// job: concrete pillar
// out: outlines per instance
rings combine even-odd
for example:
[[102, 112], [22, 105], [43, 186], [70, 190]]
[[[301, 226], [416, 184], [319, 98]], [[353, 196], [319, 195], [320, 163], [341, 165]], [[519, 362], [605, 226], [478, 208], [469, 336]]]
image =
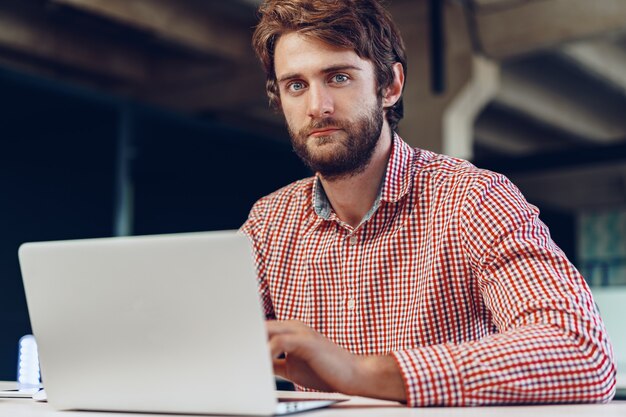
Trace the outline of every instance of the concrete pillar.
[[443, 111], [442, 120], [443, 127], [442, 136], [442, 152], [447, 155], [468, 159], [473, 159], [473, 143], [475, 122], [480, 112], [497, 94], [500, 83], [500, 66], [491, 60], [475, 55], [472, 60], [471, 77], [467, 83], [451, 100]]
[[474, 58], [472, 44], [464, 11], [458, 2], [444, 1], [445, 51], [445, 90], [441, 93], [434, 93], [431, 88], [431, 67], [429, 2], [425, 0], [399, 0], [389, 3], [389, 9], [401, 32], [407, 49], [408, 61], [408, 75], [404, 95], [405, 115], [399, 126], [399, 134], [413, 146], [466, 158], [471, 158], [471, 140], [473, 136], [473, 122], [480, 109], [488, 102], [497, 87], [497, 81], [492, 81], [489, 77], [497, 77], [496, 65], [483, 60]]

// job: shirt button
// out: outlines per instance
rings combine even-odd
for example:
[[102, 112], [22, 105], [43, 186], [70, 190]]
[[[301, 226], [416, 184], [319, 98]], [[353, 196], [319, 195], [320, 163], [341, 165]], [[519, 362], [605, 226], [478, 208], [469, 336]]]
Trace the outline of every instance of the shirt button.
[[353, 298], [349, 298], [347, 302], [347, 306], [348, 310], [354, 310], [356, 303], [354, 299]]
[[352, 236], [349, 238], [349, 242], [350, 246], [354, 246], [358, 243], [358, 239], [357, 236]]

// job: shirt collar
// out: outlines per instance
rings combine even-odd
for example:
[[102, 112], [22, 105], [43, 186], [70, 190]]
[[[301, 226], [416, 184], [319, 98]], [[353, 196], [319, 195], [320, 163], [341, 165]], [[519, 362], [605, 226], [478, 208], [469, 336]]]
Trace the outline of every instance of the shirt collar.
[[414, 156], [414, 150], [397, 135], [394, 133], [392, 149], [387, 167], [383, 185], [381, 189], [381, 199], [386, 202], [391, 203], [397, 202], [407, 194], [413, 182], [414, 166], [411, 162]]
[[313, 206], [316, 214], [320, 217], [328, 221], [332, 212], [331, 205], [323, 187], [320, 180], [319, 175], [316, 175], [314, 180], [312, 198], [313, 196]]
[[[392, 144], [392, 150], [378, 195], [372, 208], [368, 213], [364, 221], [368, 219], [376, 210], [380, 204], [380, 200], [391, 203], [396, 202], [406, 195], [411, 184], [412, 171], [410, 162], [412, 157], [413, 152], [412, 148], [401, 139], [398, 135], [394, 133]], [[319, 176], [316, 175], [313, 183], [312, 202], [315, 213], [324, 220], [330, 220], [332, 212], [331, 205], [321, 183]]]

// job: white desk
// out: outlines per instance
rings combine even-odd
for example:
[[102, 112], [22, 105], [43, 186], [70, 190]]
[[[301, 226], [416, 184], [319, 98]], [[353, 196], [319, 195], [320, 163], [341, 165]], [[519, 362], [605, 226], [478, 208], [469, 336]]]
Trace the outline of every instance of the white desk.
[[[562, 417], [626, 417], [626, 401], [615, 401], [609, 404], [593, 405], [566, 405], [532, 406], [485, 407], [463, 408], [407, 408], [397, 403], [357, 397], [351, 397], [348, 401], [336, 404], [333, 407], [294, 415], [306, 417]], [[67, 411], [63, 412], [55, 410], [46, 403], [36, 402], [30, 399], [20, 399], [0, 398], [0, 417], [140, 417], [165, 417], [165, 414], [110, 413], [98, 412]], [[5, 383], [0, 382], [0, 389], [8, 388]], [[301, 398], [303, 393], [293, 393]], [[280, 397], [290, 397], [289, 393]]]
[[[352, 400], [329, 408], [300, 414], [296, 416], [323, 417], [561, 417], [626, 417], [626, 400], [602, 405], [570, 405], [536, 406], [487, 407], [465, 408], [426, 408], [410, 409], [402, 406], [390, 405], [361, 404], [357, 401]], [[53, 410], [47, 403], [39, 403], [26, 399], [0, 399], [0, 417], [111, 417], [164, 417], [164, 415], [123, 413], [108, 413], [71, 411], [61, 412]]]

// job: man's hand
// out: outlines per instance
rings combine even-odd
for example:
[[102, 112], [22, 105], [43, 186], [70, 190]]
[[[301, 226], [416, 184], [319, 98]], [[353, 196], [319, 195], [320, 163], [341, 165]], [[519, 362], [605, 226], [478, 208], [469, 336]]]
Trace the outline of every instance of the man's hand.
[[[399, 368], [392, 356], [357, 356], [335, 344], [300, 321], [267, 321], [267, 326], [270, 350], [273, 358], [274, 372], [278, 375], [306, 387], [322, 391], [334, 392], [404, 401], [405, 395], [404, 385]], [[284, 354], [285, 358], [279, 358]]]

